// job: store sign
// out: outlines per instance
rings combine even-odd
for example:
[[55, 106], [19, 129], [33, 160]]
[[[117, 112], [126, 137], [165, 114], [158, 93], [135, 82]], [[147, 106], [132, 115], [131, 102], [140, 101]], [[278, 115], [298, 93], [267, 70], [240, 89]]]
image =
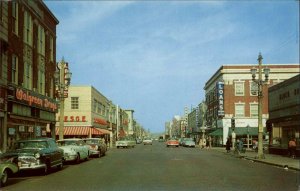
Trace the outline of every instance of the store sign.
[[35, 106], [44, 109], [53, 111], [57, 111], [58, 108], [57, 105], [56, 101], [52, 99], [42, 95], [38, 94], [34, 92], [18, 88], [16, 88], [15, 97], [16, 100], [29, 105], [30, 106]]
[[[87, 122], [86, 117], [87, 116], [64, 116], [64, 122]], [[58, 119], [59, 121], [59, 118]]]
[[221, 81], [217, 82], [217, 86], [216, 88], [217, 92], [218, 106], [218, 116], [222, 116], [226, 115], [224, 113], [224, 82], [219, 82]]

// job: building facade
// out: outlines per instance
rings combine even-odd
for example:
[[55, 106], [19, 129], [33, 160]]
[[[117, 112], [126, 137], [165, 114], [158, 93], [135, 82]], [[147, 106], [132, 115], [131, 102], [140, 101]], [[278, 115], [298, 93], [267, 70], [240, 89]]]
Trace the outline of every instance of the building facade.
[[56, 27], [59, 22], [43, 2], [39, 0], [37, 1], [1, 1], [0, 6], [1, 10], [0, 14], [1, 53], [1, 65], [0, 69], [1, 81], [0, 80], [1, 96], [0, 101], [3, 102], [1, 106], [0, 120], [1, 126], [1, 147], [4, 151], [12, 147], [15, 141], [19, 139], [25, 139], [33, 137], [50, 136], [54, 136], [55, 126], [55, 114], [57, 111], [57, 104], [54, 98], [54, 75], [56, 64]]
[[298, 75], [278, 84], [273, 86], [269, 88], [268, 93], [269, 91], [269, 119], [267, 123], [270, 133], [270, 141], [269, 152], [277, 154], [288, 154], [288, 143], [290, 139], [295, 138], [298, 146], [297, 151], [297, 155], [300, 155], [299, 147], [300, 143], [300, 75]]
[[[204, 88], [205, 92], [207, 109], [206, 118], [206, 123], [207, 127], [215, 130], [209, 135], [212, 135], [214, 145], [225, 145], [227, 137], [231, 136], [231, 119], [235, 118], [235, 132], [238, 137], [246, 137], [247, 133], [251, 138], [257, 138], [258, 130], [258, 104], [257, 87], [253, 81], [250, 70], [254, 67], [257, 69], [258, 65], [222, 65], [216, 72], [206, 83]], [[268, 109], [268, 87], [281, 82], [298, 74], [299, 72], [299, 64], [269, 64], [264, 66], [266, 66], [270, 69], [269, 80], [267, 84], [263, 86], [263, 100], [262, 115], [264, 127], [269, 116]]]

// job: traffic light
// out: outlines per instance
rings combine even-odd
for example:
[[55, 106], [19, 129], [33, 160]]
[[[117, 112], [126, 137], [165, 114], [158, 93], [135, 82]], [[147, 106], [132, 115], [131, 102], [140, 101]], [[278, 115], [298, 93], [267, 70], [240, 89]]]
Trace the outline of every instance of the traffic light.
[[231, 127], [233, 131], [235, 128], [235, 118], [233, 116], [231, 119]]

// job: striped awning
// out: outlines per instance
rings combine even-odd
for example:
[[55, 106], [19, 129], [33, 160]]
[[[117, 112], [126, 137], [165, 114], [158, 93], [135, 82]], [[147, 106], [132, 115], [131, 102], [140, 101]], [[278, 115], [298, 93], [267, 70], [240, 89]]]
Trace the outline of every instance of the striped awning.
[[[87, 126], [65, 126], [64, 129], [64, 135], [84, 135], [88, 136], [89, 134], [94, 135], [102, 135], [106, 133], [104, 133], [98, 129], [93, 127]], [[56, 135], [59, 135], [59, 127], [56, 127]]]

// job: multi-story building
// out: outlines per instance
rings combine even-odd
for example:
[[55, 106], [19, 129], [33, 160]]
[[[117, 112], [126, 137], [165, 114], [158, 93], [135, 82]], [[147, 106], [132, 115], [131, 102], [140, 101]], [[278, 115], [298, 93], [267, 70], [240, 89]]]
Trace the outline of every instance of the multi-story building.
[[[115, 129], [116, 122], [116, 116], [111, 114], [111, 110], [114, 106], [108, 99], [92, 86], [70, 85], [68, 92], [68, 96], [65, 100], [64, 117], [64, 138], [77, 137], [104, 137], [107, 143], [110, 141], [111, 127]], [[56, 135], [58, 135], [60, 123], [59, 124], [60, 110], [57, 114]]]
[[134, 136], [135, 129], [134, 128], [134, 115], [133, 117], [134, 110], [127, 109], [123, 110], [127, 113], [128, 117], [128, 129], [125, 130], [127, 135], [132, 136]]
[[55, 114], [57, 111], [57, 104], [54, 98], [54, 75], [56, 64], [56, 28], [58, 21], [56, 18], [41, 0], [35, 1], [0, 1], [0, 14], [1, 56], [0, 77], [1, 89], [0, 107], [1, 111], [0, 116], [0, 122], [1, 132], [0, 136], [2, 151], [13, 145], [16, 140], [23, 138], [47, 136], [47, 130], [52, 132], [53, 137], [55, 129]]
[[[255, 84], [252, 80], [252, 76], [250, 71], [253, 67], [257, 68], [259, 65], [222, 65], [216, 72], [206, 83], [204, 88], [205, 92], [207, 108], [206, 121], [207, 128], [217, 129], [210, 134], [214, 137], [213, 142], [225, 145], [226, 140], [231, 134], [231, 119], [235, 117], [235, 132], [237, 136], [243, 137], [249, 134], [251, 138], [256, 138], [258, 133], [258, 98]], [[263, 102], [262, 115], [264, 127], [269, 116], [268, 109], [268, 87], [281, 82], [294, 76], [299, 73], [299, 64], [267, 64], [269, 65], [264, 65], [270, 69], [269, 79], [268, 84], [263, 86]]]
[[270, 132], [270, 141], [269, 152], [272, 153], [281, 154], [285, 155], [288, 154], [288, 143], [290, 139], [295, 138], [298, 146], [297, 151], [297, 155], [300, 156], [299, 144], [300, 146], [300, 75], [295, 76], [269, 88], [269, 119], [267, 122], [267, 126]]

